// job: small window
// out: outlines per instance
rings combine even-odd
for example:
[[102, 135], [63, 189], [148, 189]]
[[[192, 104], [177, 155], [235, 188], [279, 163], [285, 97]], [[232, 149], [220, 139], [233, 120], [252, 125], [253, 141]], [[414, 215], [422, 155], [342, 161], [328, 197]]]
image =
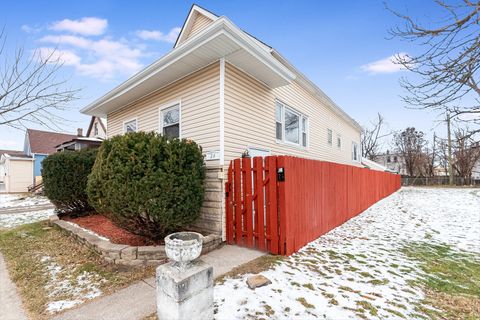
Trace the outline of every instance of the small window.
[[394, 156], [394, 162], [397, 163], [398, 161], [398, 160], [397, 156]]
[[359, 160], [358, 151], [358, 144], [354, 142], [352, 142], [352, 159], [353, 161], [357, 161]]
[[124, 133], [135, 132], [137, 131], [137, 120], [135, 119], [132, 120], [124, 122]]
[[332, 145], [333, 137], [333, 133], [331, 129], [327, 129], [327, 141], [329, 145]]
[[387, 158], [387, 163], [390, 163], [391, 161], [391, 159], [389, 155]]
[[173, 106], [166, 109], [162, 110], [161, 114], [162, 128], [162, 134], [169, 138], [180, 138], [180, 106], [181, 105], [177, 104]]
[[303, 147], [307, 147], [307, 129], [308, 123], [306, 118], [304, 117], [302, 117], [302, 145]]
[[94, 125], [94, 136], [98, 136], [98, 123], [95, 122]]
[[341, 136], [339, 135], [337, 135], [337, 148], [340, 149], [341, 149], [341, 143], [342, 145], [341, 140]]
[[276, 141], [286, 142], [292, 144], [296, 144], [300, 146], [307, 147], [308, 143], [308, 121], [307, 117], [276, 100]]
[[283, 141], [283, 107], [281, 104], [277, 102], [276, 105], [276, 139], [281, 141], [282, 139]]

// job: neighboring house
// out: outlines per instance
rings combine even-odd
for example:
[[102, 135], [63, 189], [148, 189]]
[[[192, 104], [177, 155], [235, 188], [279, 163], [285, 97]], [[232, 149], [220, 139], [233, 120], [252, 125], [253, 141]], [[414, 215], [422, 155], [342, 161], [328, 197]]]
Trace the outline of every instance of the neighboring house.
[[404, 159], [402, 155], [395, 153], [391, 153], [388, 149], [385, 153], [376, 156], [374, 161], [383, 166], [386, 167], [391, 171], [403, 175], [408, 175]]
[[[108, 119], [107, 137], [134, 131], [157, 131], [167, 136], [192, 139], [203, 147], [207, 168], [207, 187], [204, 206], [198, 228], [212, 232], [221, 233], [224, 226], [224, 181], [228, 165], [232, 159], [239, 158], [246, 152], [251, 156], [263, 156], [271, 154], [283, 154], [360, 166], [360, 125], [342, 110], [312, 82], [308, 79], [274, 49], [243, 31], [224, 16], [220, 17], [195, 5], [190, 11], [172, 51], [83, 109], [83, 113]], [[308, 44], [298, 50], [308, 50]]]
[[76, 151], [88, 148], [98, 148], [104, 139], [92, 137], [88, 137], [83, 136], [83, 130], [79, 128], [77, 132], [77, 136], [66, 141], [56, 146], [55, 147], [57, 151], [67, 151], [65, 150]]
[[42, 166], [41, 164], [44, 158], [51, 154], [56, 152], [56, 146], [66, 141], [74, 139], [77, 136], [69, 134], [52, 132], [32, 129], [27, 129], [24, 145], [24, 154], [33, 158], [34, 159], [33, 174], [33, 180], [30, 184], [37, 184], [41, 182], [41, 170]]
[[86, 137], [102, 139], [106, 139], [107, 136], [106, 121], [103, 119], [92, 115], [90, 123], [87, 130]]
[[33, 166], [34, 160], [32, 157], [25, 155], [22, 151], [4, 150], [0, 150], [0, 193], [8, 193], [27, 192], [28, 188], [32, 183], [33, 179]]

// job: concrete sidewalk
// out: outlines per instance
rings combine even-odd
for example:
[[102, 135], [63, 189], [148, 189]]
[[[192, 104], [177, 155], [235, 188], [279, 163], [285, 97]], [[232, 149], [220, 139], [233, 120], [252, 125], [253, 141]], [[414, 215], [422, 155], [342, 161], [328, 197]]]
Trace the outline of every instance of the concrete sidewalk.
[[[99, 298], [78, 308], [66, 312], [55, 317], [54, 320], [89, 320], [93, 319], [100, 320], [140, 320], [153, 313], [156, 312], [156, 303], [155, 278], [150, 278], [135, 283], [128, 287], [118, 291], [111, 295]], [[226, 245], [221, 248], [208, 253], [200, 258], [213, 267], [214, 279], [238, 266], [255, 259], [265, 254], [265, 253], [235, 246]]]
[[13, 283], [9, 277], [5, 262], [3, 257], [0, 252], [0, 318], [3, 320], [27, 320], [27, 317], [23, 309], [20, 296], [18, 294], [16, 287]]
[[52, 204], [40, 204], [42, 205], [26, 206], [20, 206], [14, 207], [0, 208], [0, 214], [14, 214], [27, 212], [38, 211], [46, 210], [50, 209], [54, 209], [56, 207]]

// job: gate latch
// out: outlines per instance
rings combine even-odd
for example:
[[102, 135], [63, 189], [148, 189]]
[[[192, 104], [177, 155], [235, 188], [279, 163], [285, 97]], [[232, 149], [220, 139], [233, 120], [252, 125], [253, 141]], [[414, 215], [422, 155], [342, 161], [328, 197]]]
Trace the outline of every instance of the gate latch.
[[285, 180], [285, 172], [283, 167], [279, 167], [277, 170], [277, 181], [282, 182], [286, 181]]

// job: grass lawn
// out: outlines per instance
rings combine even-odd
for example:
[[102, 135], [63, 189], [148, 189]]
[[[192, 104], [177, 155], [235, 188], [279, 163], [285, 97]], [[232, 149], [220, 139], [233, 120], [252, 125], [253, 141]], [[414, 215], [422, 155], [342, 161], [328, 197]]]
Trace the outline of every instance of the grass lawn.
[[0, 250], [4, 256], [11, 276], [18, 288], [25, 306], [30, 317], [34, 319], [46, 319], [53, 314], [79, 305], [89, 300], [104, 294], [108, 294], [137, 280], [154, 275], [154, 267], [130, 268], [107, 264], [93, 251], [79, 244], [72, 238], [66, 235], [57, 227], [49, 227], [45, 221], [21, 226], [5, 231], [0, 231]]
[[473, 254], [466, 252], [460, 252], [454, 251], [449, 245], [438, 245], [425, 242], [413, 242], [403, 248], [403, 253], [413, 259], [418, 261], [423, 272], [418, 281], [413, 282], [412, 284], [423, 288], [426, 294], [425, 303], [439, 309], [438, 311], [427, 309], [423, 309], [421, 305], [418, 307], [432, 318], [438, 318], [443, 317], [449, 319], [480, 319], [480, 258]]

